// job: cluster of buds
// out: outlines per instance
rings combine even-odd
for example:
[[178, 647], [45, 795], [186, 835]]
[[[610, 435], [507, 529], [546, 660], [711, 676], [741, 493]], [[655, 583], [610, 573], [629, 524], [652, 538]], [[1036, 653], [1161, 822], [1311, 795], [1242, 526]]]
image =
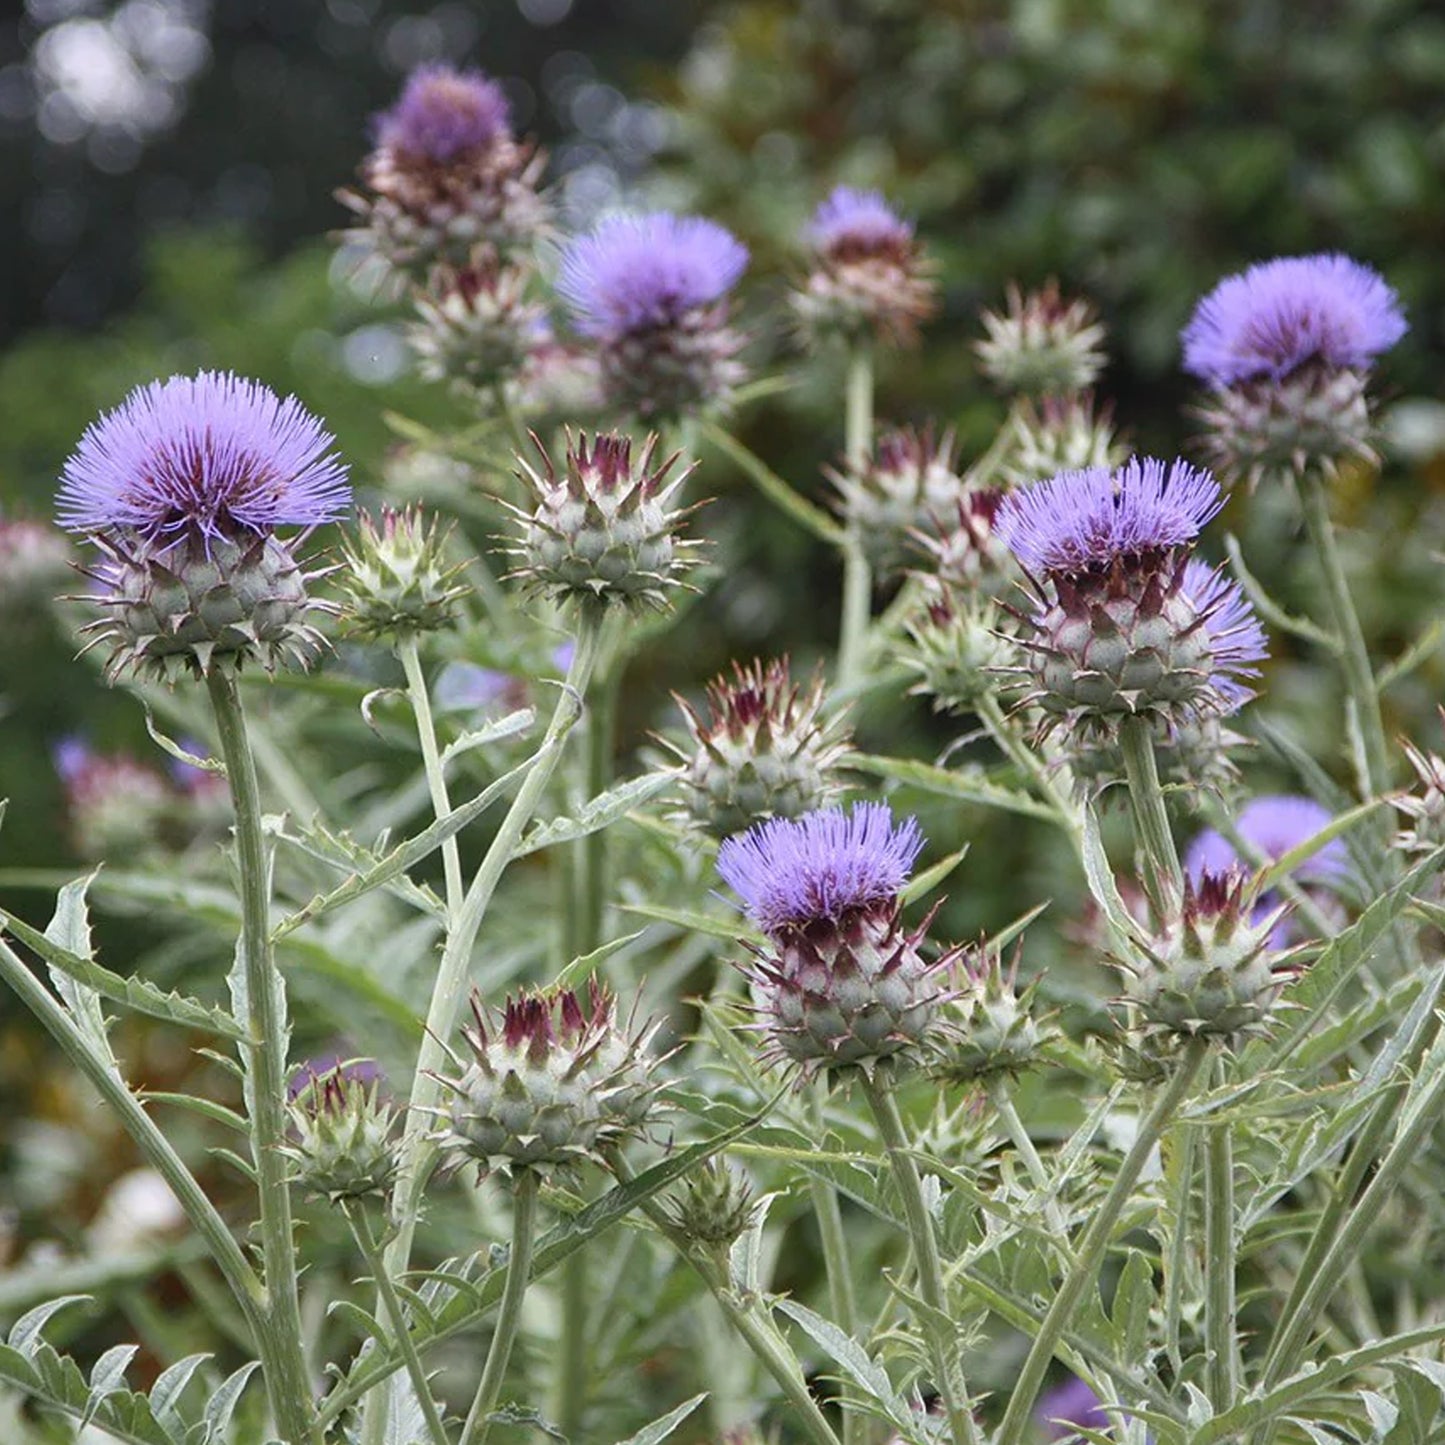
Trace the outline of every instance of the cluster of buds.
[[749, 972], [758, 1029], [767, 1037], [769, 1059], [797, 1064], [803, 1075], [857, 1068], [870, 1073], [883, 1061], [909, 1063], [923, 1052], [948, 991], [940, 981], [958, 954], [952, 950], [929, 962], [921, 951], [931, 916], [915, 931], [902, 927], [900, 894], [924, 841], [913, 818], [897, 826], [885, 804], [860, 804], [850, 814], [827, 809], [795, 819], [773, 819], [725, 841], [718, 852], [718, 872], [742, 899], [751, 918], [768, 938]]
[[755, 1208], [751, 1187], [747, 1179], [721, 1159], [714, 1156], [688, 1174], [676, 1190], [662, 1201], [662, 1208], [671, 1225], [690, 1240], [714, 1250], [726, 1250], [743, 1234], [750, 1224]]
[[310, 1192], [334, 1202], [387, 1194], [398, 1166], [395, 1130], [397, 1112], [383, 1096], [380, 1068], [368, 1060], [346, 1062], [331, 1060], [306, 1066], [291, 1080], [289, 1113], [292, 1137], [284, 1152], [293, 1165], [295, 1179]]
[[787, 658], [743, 666], [733, 663], [732, 675], [719, 675], [706, 686], [707, 719], [678, 697], [689, 733], [689, 747], [667, 744], [684, 762], [683, 782], [689, 819], [710, 834], [722, 839], [770, 817], [796, 817], [830, 803], [844, 789], [841, 774], [850, 752], [850, 735], [839, 717], [825, 717], [823, 679], [816, 675], [807, 686], [792, 682]]
[[986, 593], [924, 578], [924, 603], [904, 620], [908, 641], [899, 658], [919, 678], [910, 690], [913, 694], [931, 697], [936, 711], [963, 712], [972, 709], [983, 696], [997, 692], [1001, 673], [1005, 672], [1015, 656], [1012, 640], [1003, 631], [998, 607]]
[[433, 64], [414, 71], [396, 105], [375, 118], [376, 147], [361, 166], [362, 189], [341, 192], [338, 198], [360, 218], [361, 225], [352, 235], [396, 271], [422, 283], [437, 262], [465, 268], [485, 254], [504, 255], [530, 245], [546, 225], [546, 207], [537, 189], [545, 159], [529, 143], [519, 143], [511, 134], [508, 102], [499, 84], [481, 74]]
[[1027, 573], [1034, 606], [1019, 619], [1028, 634], [1020, 639], [1033, 689], [1027, 700], [1042, 709], [1051, 726], [1064, 725], [1079, 738], [1111, 735], [1124, 717], [1157, 718], [1172, 726], [1192, 718], [1222, 715], [1235, 710], [1249, 694], [1241, 679], [1258, 676], [1255, 664], [1265, 655], [1265, 637], [1239, 588], [1207, 568], [1190, 573], [1190, 550], [1204, 522], [1214, 515], [1223, 500], [1213, 478], [1184, 464], [1135, 459], [1114, 474], [1102, 469], [1068, 473], [1010, 495], [998, 512], [998, 530]]
[[1012, 284], [1008, 289], [1005, 313], [986, 311], [980, 316], [987, 335], [974, 346], [985, 374], [1004, 393], [1026, 397], [1068, 397], [1089, 389], [1105, 367], [1104, 330], [1086, 299], [1064, 300], [1056, 282], [1051, 281], [1038, 291], [1025, 294]]
[[954, 434], [947, 432], [936, 438], [931, 426], [919, 431], [907, 427], [884, 431], [860, 467], [826, 471], [837, 492], [837, 508], [850, 533], [855, 536], [874, 570], [885, 577], [901, 571], [918, 546], [917, 536], [936, 537], [956, 513], [964, 514], [965, 484], [956, 471]]
[[1371, 422], [1366, 383], [1375, 357], [1395, 344], [1407, 330], [1395, 293], [1375, 271], [1340, 254], [1282, 258], [1256, 265], [1225, 280], [1200, 301], [1182, 337], [1185, 369], [1209, 389], [1199, 413], [1211, 462], [1227, 480], [1245, 479], [1251, 487], [1270, 472], [1300, 473], [1310, 466], [1331, 466], [1345, 457], [1371, 458]]
[[933, 1071], [938, 1077], [955, 1082], [969, 1083], [1014, 1076], [1038, 1064], [1050, 1026], [1036, 1014], [1037, 980], [1020, 990], [1017, 984], [1017, 958], [1006, 972], [997, 951], [985, 948], [962, 964], [960, 985], [941, 1020]]
[[588, 234], [569, 241], [562, 254], [556, 289], [572, 311], [575, 328], [595, 346], [605, 402], [649, 422], [724, 408], [746, 372], [737, 358], [744, 338], [729, 325], [728, 295], [747, 266], [748, 250], [723, 227], [705, 218], [658, 213], [608, 217]]
[[1109, 405], [1097, 406], [1092, 391], [1063, 396], [1049, 395], [1040, 399], [1020, 398], [1008, 416], [1006, 448], [998, 469], [1001, 479], [1011, 487], [1027, 486], [1067, 470], [1119, 467], [1129, 454], [1117, 438]]
[[689, 554], [697, 544], [679, 539], [677, 533], [690, 508], [670, 509], [670, 501], [692, 470], [691, 465], [669, 480], [680, 454], [676, 453], [657, 464], [658, 437], [650, 437], [636, 460], [631, 438], [614, 433], [596, 435], [590, 444], [584, 433], [568, 440], [564, 469], [560, 475], [538, 441], [542, 471], [522, 460], [522, 479], [529, 484], [537, 500], [532, 512], [518, 511], [523, 536], [513, 550], [522, 562], [516, 573], [530, 589], [559, 603], [574, 603], [588, 610], [617, 606], [632, 610], [666, 607], [668, 594], [691, 563]]
[[1276, 936], [1285, 908], [1258, 909], [1255, 886], [1244, 873], [1233, 870], [1222, 874], [1207, 872], [1186, 879], [1183, 897], [1176, 911], [1151, 937], [1140, 934], [1119, 964], [1125, 978], [1126, 996], [1135, 1006], [1145, 1034], [1183, 1036], [1216, 1036], [1231, 1040], [1265, 1032], [1281, 988], [1295, 975], [1294, 951], [1277, 951]]
[[816, 209], [805, 234], [812, 265], [791, 299], [800, 332], [809, 345], [838, 340], [850, 346], [872, 341], [896, 345], [915, 343], [919, 326], [936, 310], [936, 289], [912, 226], [893, 211], [880, 193], [839, 187]]
[[128, 669], [166, 681], [216, 668], [235, 669], [251, 658], [274, 670], [278, 662], [304, 666], [323, 644], [319, 632], [307, 622], [309, 580], [289, 543], [275, 535], [280, 523], [310, 527], [335, 519], [350, 501], [344, 468], [329, 451], [333, 438], [293, 399], [282, 400], [263, 386], [224, 374], [204, 373], [143, 387], [88, 429], [62, 475], [58, 509], [64, 525], [89, 534], [105, 557], [89, 574], [97, 585], [91, 599], [105, 614], [87, 630], [112, 647], [107, 670], [111, 678]]
[[643, 1130], [656, 1110], [658, 1086], [648, 1052], [658, 1025], [634, 1031], [617, 1023], [615, 998], [594, 981], [585, 1003], [569, 990], [508, 998], [499, 1017], [489, 1012], [474, 992], [472, 1003], [474, 1026], [462, 1031], [471, 1056], [457, 1077], [440, 1079], [451, 1096], [439, 1142], [454, 1165], [475, 1160], [485, 1173], [511, 1174], [526, 1169], [546, 1172], [592, 1160], [603, 1162], [609, 1149]]
[[359, 515], [356, 536], [345, 538], [339, 582], [345, 596], [341, 617], [351, 629], [363, 637], [402, 639], [448, 626], [458, 601], [469, 590], [457, 580], [465, 564], [449, 565], [444, 558], [451, 529], [425, 517], [419, 508], [409, 507], [399, 510], [383, 508], [379, 521], [363, 510]]
[[415, 304], [418, 320], [408, 328], [408, 338], [423, 380], [458, 382], [477, 395], [490, 395], [519, 373], [539, 343], [548, 335], [545, 307], [528, 297], [531, 276], [525, 268], [500, 262], [490, 255], [465, 266], [438, 265], [432, 271], [426, 288], [416, 293]]

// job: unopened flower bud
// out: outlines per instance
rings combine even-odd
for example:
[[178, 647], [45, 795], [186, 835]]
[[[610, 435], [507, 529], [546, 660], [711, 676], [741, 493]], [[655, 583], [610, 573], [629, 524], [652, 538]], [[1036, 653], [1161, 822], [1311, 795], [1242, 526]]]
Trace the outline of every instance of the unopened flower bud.
[[944, 1010], [938, 1032], [939, 1042], [932, 1070], [936, 1076], [955, 1082], [983, 1081], [1000, 1076], [1014, 1076], [1038, 1063], [1049, 1028], [1037, 1018], [1036, 983], [1017, 989], [1017, 962], [1006, 973], [996, 952], [984, 948], [976, 957], [965, 961], [957, 993]]
[[357, 533], [344, 539], [340, 584], [346, 599], [342, 609], [343, 621], [359, 635], [374, 638], [402, 638], [447, 627], [454, 614], [455, 604], [469, 590], [458, 581], [465, 564], [448, 565], [444, 556], [451, 529], [427, 517], [416, 507], [399, 510], [383, 508], [379, 520], [364, 511], [359, 514]]
[[883, 576], [901, 570], [918, 550], [917, 535], [934, 536], [957, 514], [966, 489], [955, 468], [953, 433], [946, 432], [936, 440], [931, 426], [919, 431], [907, 427], [883, 432], [860, 469], [826, 470], [837, 491], [838, 508], [850, 533], [855, 536], [873, 568]]
[[1001, 618], [996, 607], [986, 596], [958, 591], [934, 581], [926, 590], [924, 604], [904, 620], [909, 643], [901, 652], [900, 661], [919, 677], [909, 692], [933, 698], [935, 711], [962, 712], [970, 709], [984, 696], [999, 691], [1001, 671], [1014, 659], [1014, 645], [1000, 633]]
[[408, 338], [424, 380], [459, 382], [481, 394], [489, 394], [515, 376], [524, 365], [540, 333], [545, 336], [545, 307], [527, 299], [528, 274], [516, 266], [503, 266], [490, 258], [462, 268], [439, 266], [432, 271], [425, 289], [416, 293], [415, 304], [419, 320], [408, 328]]
[[1236, 1038], [1265, 1032], [1281, 988], [1295, 975], [1292, 953], [1276, 953], [1271, 939], [1285, 909], [1279, 908], [1258, 916], [1250, 884], [1242, 873], [1206, 874], [1187, 880], [1178, 912], [1154, 936], [1140, 942], [1119, 965], [1125, 975], [1127, 997], [1136, 1005], [1145, 1031], [1178, 1035]]
[[0, 517], [0, 617], [11, 627], [19, 614], [31, 612], [46, 604], [68, 574], [72, 548], [64, 535], [52, 527], [33, 520]]
[[826, 809], [795, 819], [773, 819], [722, 843], [717, 870], [742, 898], [751, 918], [770, 938], [750, 972], [754, 1004], [773, 1059], [799, 1063], [805, 1076], [822, 1070], [873, 1069], [884, 1059], [906, 1062], [920, 1054], [947, 993], [937, 979], [956, 957], [955, 951], [929, 962], [921, 952], [929, 920], [912, 933], [902, 927], [899, 895], [923, 841], [914, 819], [896, 826], [885, 804], [860, 804], [850, 813]]
[[807, 343], [879, 341], [894, 345], [911, 344], [917, 340], [918, 326], [936, 310], [936, 289], [911, 224], [898, 217], [879, 192], [838, 187], [817, 209], [804, 236], [811, 253], [811, 269], [791, 299], [801, 334]]
[[654, 1024], [634, 1033], [618, 1023], [614, 996], [594, 983], [586, 1003], [567, 990], [509, 998], [500, 1016], [490, 1013], [473, 994], [474, 1026], [463, 1031], [470, 1057], [458, 1077], [440, 1079], [451, 1098], [439, 1142], [454, 1164], [473, 1159], [487, 1172], [509, 1174], [522, 1169], [550, 1170], [602, 1159], [608, 1147], [642, 1131], [656, 1108], [657, 1085], [647, 1050], [658, 1028]]
[[684, 785], [690, 819], [717, 838], [727, 837], [769, 817], [794, 817], [814, 810], [833, 800], [844, 787], [840, 774], [850, 752], [848, 731], [838, 717], [824, 718], [823, 680], [816, 676], [807, 687], [792, 683], [786, 658], [744, 667], [734, 663], [732, 676], [721, 675], [707, 685], [707, 720], [678, 698], [690, 735], [690, 748], [669, 745], [685, 761]]
[[1406, 824], [1395, 836], [1395, 846], [1407, 854], [1426, 854], [1445, 844], [1445, 760], [1435, 753], [1428, 753], [1405, 740], [1404, 751], [1416, 775], [1416, 785], [1411, 791], [1396, 793], [1391, 800], [1393, 805], [1404, 817]]
[[84, 858], [135, 857], [164, 846], [167, 828], [179, 800], [162, 772], [124, 753], [101, 755], [77, 738], [67, 738], [57, 745], [53, 759], [63, 787], [70, 831], [76, 851]]
[[336, 1062], [320, 1070], [309, 1066], [293, 1080], [289, 1113], [293, 1138], [284, 1151], [293, 1164], [295, 1179], [309, 1191], [334, 1202], [388, 1192], [398, 1164], [395, 1134], [396, 1110], [380, 1096], [381, 1078], [379, 1069], [370, 1060], [347, 1063]]
[[668, 481], [680, 453], [656, 463], [657, 436], [650, 437], [636, 460], [630, 438], [614, 433], [569, 439], [564, 468], [560, 476], [538, 443], [544, 469], [539, 471], [522, 459], [522, 476], [535, 493], [536, 506], [530, 513], [519, 512], [524, 534], [514, 552], [523, 562], [517, 573], [531, 589], [560, 603], [573, 602], [588, 608], [619, 606], [633, 610], [664, 608], [690, 562], [689, 553], [696, 544], [679, 540], [677, 533], [689, 509], [669, 509], [670, 501], [692, 470], [691, 465]]
[[953, 509], [939, 512], [931, 517], [931, 530], [915, 530], [913, 540], [929, 560], [932, 577], [945, 588], [986, 596], [996, 596], [1004, 583], [1017, 575], [1011, 552], [996, 533], [997, 513], [1006, 493], [1000, 489], [972, 486], [958, 495]]
[[726, 1249], [748, 1229], [754, 1210], [751, 1186], [744, 1177], [724, 1161], [714, 1156], [687, 1175], [679, 1186], [662, 1201], [662, 1207], [671, 1223], [689, 1239], [709, 1247]]
[[1129, 452], [1118, 442], [1109, 407], [1096, 408], [1091, 391], [1063, 396], [1049, 395], [1037, 400], [1022, 398], [1010, 414], [1008, 444], [1000, 468], [1000, 475], [1009, 486], [1021, 488], [1062, 472], [1100, 467], [1112, 469], [1122, 464]]
[[1096, 381], [1104, 366], [1104, 328], [1097, 322], [1092, 305], [1082, 299], [1064, 300], [1055, 281], [1050, 281], [1042, 290], [1025, 294], [1012, 284], [1007, 290], [1008, 310], [1002, 314], [985, 310], [981, 318], [988, 336], [974, 346], [985, 374], [1001, 391], [1031, 397], [1066, 396], [1086, 390]]

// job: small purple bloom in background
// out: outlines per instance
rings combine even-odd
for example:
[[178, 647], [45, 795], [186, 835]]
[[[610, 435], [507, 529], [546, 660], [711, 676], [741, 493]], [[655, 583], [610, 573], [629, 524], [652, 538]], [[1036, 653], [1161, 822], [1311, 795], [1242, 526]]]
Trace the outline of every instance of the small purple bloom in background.
[[1253, 696], [1253, 690], [1237, 679], [1259, 676], [1259, 669], [1253, 665], [1268, 658], [1268, 639], [1239, 584], [1218, 569], [1198, 559], [1190, 559], [1184, 570], [1181, 587], [1193, 604], [1208, 635], [1213, 667], [1210, 684], [1227, 704], [1226, 712], [1234, 712]]
[[1076, 1376], [1044, 1393], [1035, 1408], [1034, 1417], [1049, 1441], [1068, 1440], [1081, 1428], [1099, 1431], [1109, 1427], [1110, 1418], [1093, 1389]]
[[1318, 360], [1333, 368], [1367, 368], [1378, 354], [1392, 347], [1408, 330], [1395, 293], [1374, 270], [1340, 254], [1323, 254], [1266, 261], [1225, 279], [1200, 302], [1182, 335], [1185, 370], [1214, 387], [1228, 386], [1257, 376], [1281, 379], [1308, 361]]
[[460, 71], [446, 64], [426, 65], [412, 72], [398, 101], [374, 119], [376, 139], [380, 146], [444, 166], [465, 153], [487, 149], [499, 138], [509, 138], [509, 105], [503, 88], [478, 70]]
[[1178, 459], [1169, 465], [1151, 458], [1134, 458], [1113, 474], [1103, 467], [1067, 472], [1009, 495], [999, 510], [995, 531], [1025, 567], [1036, 573], [1067, 576], [1107, 567], [1120, 559], [1191, 544], [1222, 505], [1221, 489], [1211, 475]]
[[[1334, 817], [1326, 808], [1308, 797], [1289, 795], [1267, 795], [1253, 799], [1238, 815], [1234, 825], [1240, 836], [1271, 860], [1281, 857], [1325, 828]], [[1186, 873], [1197, 883], [1206, 873], [1221, 874], [1242, 866], [1253, 872], [1253, 864], [1243, 861], [1233, 845], [1217, 831], [1207, 829], [1195, 838], [1187, 850], [1184, 861]], [[1350, 872], [1349, 854], [1342, 839], [1336, 838], [1328, 843], [1295, 871], [1300, 883], [1335, 884]]]
[[718, 853], [717, 870], [742, 899], [749, 914], [764, 932], [774, 934], [817, 921], [835, 921], [856, 910], [893, 905], [910, 874], [924, 841], [916, 819], [911, 817], [896, 825], [887, 805], [861, 802], [849, 814], [837, 809], [820, 810], [794, 819], [774, 818], [723, 842]]
[[813, 248], [824, 254], [875, 252], [911, 246], [914, 238], [913, 226], [899, 217], [890, 207], [881, 192], [875, 190], [863, 191], [839, 185], [816, 209], [806, 231], [806, 239]]
[[227, 373], [204, 372], [191, 378], [178, 376], [134, 390], [121, 405], [90, 425], [63, 470], [56, 509], [63, 525], [76, 532], [127, 528], [147, 540], [268, 534], [282, 524], [310, 526], [337, 519], [351, 501], [345, 467], [331, 450], [334, 439], [295, 398], [282, 399], [262, 384]]
[[573, 239], [564, 249], [556, 288], [572, 310], [578, 331], [596, 339], [649, 329], [678, 325], [690, 312], [720, 300], [738, 282], [748, 262], [748, 250], [724, 227], [706, 218], [660, 212], [636, 215], [617, 215], [601, 221], [590, 234]]
[[453, 662], [442, 670], [435, 687], [434, 702], [438, 711], [455, 711], [483, 709], [518, 693], [522, 688], [521, 680], [511, 674], [465, 662]]
[[574, 640], [569, 639], [555, 646], [551, 654], [551, 659], [555, 667], [565, 675], [571, 670], [576, 651], [576, 644]]

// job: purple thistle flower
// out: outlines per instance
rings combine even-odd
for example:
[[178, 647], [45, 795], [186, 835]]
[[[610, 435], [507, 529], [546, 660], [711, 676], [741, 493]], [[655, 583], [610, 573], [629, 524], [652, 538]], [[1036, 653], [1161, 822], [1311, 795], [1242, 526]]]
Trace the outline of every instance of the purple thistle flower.
[[1107, 567], [1119, 559], [1190, 544], [1224, 502], [1213, 475], [1178, 460], [1169, 465], [1153, 458], [1133, 458], [1115, 473], [1100, 467], [1060, 473], [1051, 479], [1020, 490], [1006, 498], [996, 519], [996, 532], [1024, 566], [1037, 574], [1067, 576]]
[[1227, 278], [1199, 302], [1182, 336], [1185, 370], [1214, 387], [1225, 387], [1257, 376], [1281, 379], [1309, 360], [1317, 359], [1334, 368], [1367, 368], [1375, 356], [1393, 346], [1408, 330], [1395, 293], [1374, 270], [1338, 253], [1274, 259]]
[[817, 207], [805, 232], [807, 241], [818, 252], [826, 254], [842, 253], [859, 254], [906, 250], [912, 244], [914, 233], [912, 225], [900, 218], [889, 206], [881, 192], [857, 190], [840, 185]]
[[652, 328], [677, 325], [689, 311], [719, 300], [734, 286], [748, 263], [748, 250], [725, 228], [706, 218], [659, 213], [620, 215], [605, 219], [588, 235], [572, 239], [563, 250], [557, 288], [573, 312], [579, 332], [602, 340]]
[[452, 662], [443, 669], [435, 685], [434, 702], [438, 711], [473, 710], [486, 708], [504, 699], [514, 698], [525, 691], [519, 679], [508, 673], [465, 662]]
[[819, 810], [794, 819], [772, 818], [722, 842], [716, 863], [721, 876], [740, 896], [748, 913], [764, 932], [775, 934], [820, 920], [835, 921], [856, 910], [893, 903], [909, 876], [925, 840], [914, 817], [896, 825], [887, 804], [860, 803], [848, 815], [839, 809]]
[[509, 134], [509, 105], [505, 94], [499, 85], [478, 70], [461, 71], [444, 64], [422, 66], [411, 74], [396, 105], [376, 115], [373, 122], [378, 145], [444, 166], [469, 151], [482, 151]]
[[1035, 1408], [1034, 1417], [1049, 1440], [1064, 1440], [1075, 1434], [1078, 1429], [1102, 1430], [1108, 1427], [1110, 1419], [1095, 1391], [1081, 1379], [1074, 1377], [1044, 1393]]
[[[1246, 805], [1234, 822], [1239, 835], [1269, 859], [1278, 859], [1331, 823], [1333, 815], [1323, 806], [1308, 797], [1291, 795], [1267, 795], [1256, 798]], [[1197, 884], [1205, 874], [1223, 874], [1243, 866], [1253, 871], [1253, 864], [1244, 863], [1234, 846], [1217, 831], [1207, 830], [1196, 836], [1186, 852], [1184, 863], [1188, 877]], [[1333, 884], [1350, 872], [1348, 852], [1342, 839], [1334, 838], [1298, 869], [1297, 878], [1304, 883]]]
[[344, 465], [330, 450], [334, 439], [294, 397], [282, 399], [263, 385], [225, 373], [204, 372], [194, 377], [177, 376], [138, 389], [89, 427], [63, 469], [57, 507], [61, 524], [75, 532], [127, 528], [149, 541], [235, 537], [237, 533], [267, 534], [283, 523], [310, 526], [334, 520], [344, 512], [351, 498]]
[[1233, 713], [1254, 695], [1251, 689], [1236, 679], [1243, 677], [1259, 677], [1259, 669], [1254, 664], [1268, 658], [1268, 639], [1240, 585], [1217, 568], [1193, 558], [1185, 566], [1181, 587], [1202, 620], [1208, 636], [1212, 660], [1211, 686], [1226, 703], [1225, 711]]

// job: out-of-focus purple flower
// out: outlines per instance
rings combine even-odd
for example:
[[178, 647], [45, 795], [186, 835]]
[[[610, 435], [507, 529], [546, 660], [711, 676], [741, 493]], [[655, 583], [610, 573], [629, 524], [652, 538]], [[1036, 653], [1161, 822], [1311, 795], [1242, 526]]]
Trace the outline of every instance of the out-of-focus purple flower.
[[995, 521], [998, 534], [1024, 566], [1037, 574], [1066, 576], [1109, 567], [1121, 558], [1165, 551], [1194, 542], [1204, 524], [1216, 514], [1223, 502], [1219, 486], [1210, 474], [1178, 460], [1169, 465], [1152, 458], [1133, 458], [1115, 473], [1101, 467], [1067, 472], [1007, 496]]
[[63, 470], [56, 511], [63, 525], [76, 532], [127, 529], [148, 541], [265, 535], [284, 524], [311, 526], [337, 519], [350, 503], [346, 469], [332, 450], [333, 438], [295, 398], [282, 399], [264, 385], [226, 373], [204, 372], [194, 377], [178, 376], [134, 390], [122, 404], [89, 426]]
[[61, 739], [52, 750], [53, 763], [62, 782], [70, 828], [76, 849], [83, 857], [95, 859], [140, 853], [163, 844], [178, 799], [164, 774], [126, 753], [100, 754], [78, 737]]
[[924, 841], [916, 819], [910, 817], [897, 825], [885, 804], [859, 803], [848, 814], [839, 809], [822, 809], [796, 818], [773, 818], [722, 842], [716, 865], [721, 876], [740, 895], [750, 916], [766, 933], [775, 934], [822, 920], [834, 922], [854, 911], [892, 904], [907, 880]]
[[517, 694], [522, 685], [520, 679], [507, 673], [465, 662], [452, 662], [444, 668], [438, 678], [434, 692], [434, 703], [439, 711], [476, 710], [486, 708]]
[[1048, 1440], [1064, 1440], [1076, 1434], [1079, 1428], [1101, 1431], [1109, 1426], [1110, 1418], [1094, 1390], [1082, 1380], [1074, 1377], [1044, 1393], [1040, 1398], [1034, 1412], [1035, 1419]]
[[[1292, 795], [1266, 795], [1254, 799], [1242, 809], [1234, 823], [1239, 836], [1271, 860], [1278, 859], [1325, 828], [1332, 820], [1332, 813], [1311, 798]], [[1241, 859], [1233, 844], [1215, 830], [1206, 830], [1196, 837], [1187, 849], [1184, 862], [1186, 872], [1196, 883], [1206, 874], [1223, 874], [1234, 867], [1253, 871], [1253, 864]], [[1329, 885], [1339, 882], [1351, 871], [1348, 852], [1343, 840], [1336, 837], [1295, 870], [1301, 883]]]
[[1377, 355], [1393, 346], [1408, 330], [1395, 293], [1374, 270], [1338, 253], [1273, 259], [1227, 278], [1201, 300], [1182, 335], [1185, 370], [1212, 386], [1223, 387], [1258, 376], [1281, 379], [1309, 360], [1318, 360], [1333, 368], [1368, 368]]
[[652, 328], [678, 325], [690, 312], [720, 300], [737, 283], [748, 262], [748, 250], [724, 227], [706, 218], [661, 212], [636, 215], [618, 215], [602, 220], [590, 234], [573, 239], [564, 249], [556, 288], [572, 310], [578, 330], [590, 337], [605, 338]]
[[445, 166], [467, 151], [483, 150], [509, 134], [509, 104], [500, 85], [477, 70], [460, 71], [443, 63], [421, 67], [412, 73], [395, 105], [375, 116], [374, 127], [378, 145]]
[[1238, 679], [1259, 676], [1257, 663], [1269, 657], [1267, 637], [1240, 585], [1217, 568], [1193, 558], [1185, 566], [1181, 587], [1193, 604], [1208, 635], [1212, 660], [1211, 684], [1227, 705], [1225, 712], [1235, 712], [1254, 695], [1252, 689]]
[[575, 657], [576, 649], [575, 640], [569, 639], [555, 646], [551, 654], [553, 665], [564, 675], [570, 671]]
[[[173, 780], [193, 801], [210, 802], [229, 793], [227, 781], [221, 772], [193, 764], [173, 757], [169, 764], [169, 771]], [[182, 750], [196, 757], [210, 760], [205, 745], [193, 738], [180, 738], [179, 743]]]
[[858, 254], [910, 247], [914, 238], [913, 226], [898, 216], [888, 204], [881, 192], [874, 190], [865, 191], [838, 185], [816, 209], [806, 230], [806, 240], [818, 252], [833, 255], [848, 252]]
[[25, 518], [7, 518], [0, 514], [0, 612], [6, 614], [7, 622], [13, 622], [15, 612], [28, 610], [48, 599], [66, 575], [71, 555], [70, 543], [64, 535], [49, 525]]

